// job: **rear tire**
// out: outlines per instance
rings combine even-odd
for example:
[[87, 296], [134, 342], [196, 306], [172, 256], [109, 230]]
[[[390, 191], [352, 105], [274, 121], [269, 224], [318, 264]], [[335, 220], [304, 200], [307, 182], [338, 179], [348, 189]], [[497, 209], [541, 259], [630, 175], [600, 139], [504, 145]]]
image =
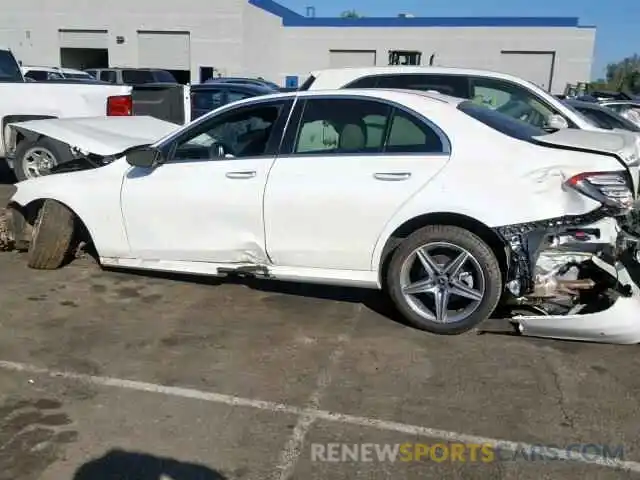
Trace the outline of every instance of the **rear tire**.
[[34, 225], [28, 252], [28, 266], [33, 269], [50, 270], [60, 268], [68, 257], [71, 251], [74, 231], [74, 215], [67, 207], [53, 200], [46, 200], [40, 210]]
[[[471, 330], [491, 315], [498, 304], [503, 290], [502, 275], [498, 260], [489, 246], [478, 236], [460, 227], [444, 225], [434, 225], [419, 229], [404, 240], [393, 253], [385, 280], [385, 286], [395, 306], [409, 323], [417, 328], [436, 334], [455, 335]], [[439, 309], [435, 299], [441, 300]]]

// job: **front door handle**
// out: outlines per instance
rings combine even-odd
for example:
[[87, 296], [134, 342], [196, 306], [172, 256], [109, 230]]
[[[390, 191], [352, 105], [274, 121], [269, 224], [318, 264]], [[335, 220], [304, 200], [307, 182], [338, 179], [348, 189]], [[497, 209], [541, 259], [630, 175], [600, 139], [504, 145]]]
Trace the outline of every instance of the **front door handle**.
[[378, 180], [389, 181], [400, 181], [409, 179], [411, 176], [411, 172], [380, 172], [378, 173], [374, 173], [374, 178]]
[[226, 173], [226, 177], [232, 179], [247, 179], [252, 178], [256, 176], [256, 172], [254, 171], [239, 171], [235, 172], [228, 172]]

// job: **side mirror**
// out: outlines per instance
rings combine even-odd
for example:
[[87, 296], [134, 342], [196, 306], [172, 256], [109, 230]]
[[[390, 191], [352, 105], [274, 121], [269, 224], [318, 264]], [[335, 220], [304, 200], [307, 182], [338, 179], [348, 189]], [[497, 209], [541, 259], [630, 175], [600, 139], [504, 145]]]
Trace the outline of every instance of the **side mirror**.
[[564, 129], [569, 128], [569, 125], [567, 121], [564, 117], [560, 115], [554, 114], [549, 117], [547, 124], [548, 127], [554, 129]]
[[158, 149], [152, 148], [147, 146], [133, 149], [126, 153], [126, 159], [129, 164], [136, 167], [145, 168], [152, 168], [162, 163], [163, 159], [162, 153]]

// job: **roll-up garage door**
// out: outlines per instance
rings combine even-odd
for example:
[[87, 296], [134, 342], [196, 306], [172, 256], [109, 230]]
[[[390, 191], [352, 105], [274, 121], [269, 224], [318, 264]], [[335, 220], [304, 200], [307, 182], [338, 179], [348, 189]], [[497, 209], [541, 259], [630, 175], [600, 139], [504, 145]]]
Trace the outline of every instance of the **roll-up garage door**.
[[190, 36], [188, 32], [145, 31], [138, 31], [138, 65], [142, 68], [155, 68], [173, 70], [190, 70]]
[[376, 50], [330, 50], [330, 68], [357, 67], [362, 67], [375, 66], [376, 62]]
[[61, 29], [59, 32], [59, 47], [62, 48], [87, 49], [108, 49], [108, 34], [106, 30], [81, 30]]
[[553, 79], [553, 73], [555, 57], [555, 52], [523, 51], [503, 51], [501, 55], [501, 71], [520, 77], [536, 84], [545, 90], [550, 91]]

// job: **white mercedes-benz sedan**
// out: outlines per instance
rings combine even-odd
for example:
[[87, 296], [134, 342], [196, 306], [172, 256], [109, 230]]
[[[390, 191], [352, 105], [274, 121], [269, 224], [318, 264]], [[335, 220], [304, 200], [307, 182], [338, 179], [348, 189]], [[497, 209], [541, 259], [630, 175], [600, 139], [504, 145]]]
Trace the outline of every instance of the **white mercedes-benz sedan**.
[[634, 135], [568, 130], [543, 130], [477, 104], [434, 93], [397, 90], [346, 90], [296, 92], [258, 97], [227, 105], [181, 128], [146, 117], [42, 120], [13, 124], [17, 135], [45, 136], [66, 143], [81, 156], [57, 174], [18, 183], [9, 207], [15, 247], [28, 251], [28, 265], [36, 269], [59, 268], [79, 240], [93, 243], [102, 266], [212, 275], [244, 274], [283, 280], [383, 289], [404, 317], [415, 326], [434, 333], [457, 334], [473, 328], [492, 315], [509, 319], [525, 334], [628, 343], [640, 342], [639, 290], [627, 268], [620, 266], [620, 254], [635, 256], [635, 239], [620, 218], [632, 211], [639, 174], [629, 157], [636, 153]]

